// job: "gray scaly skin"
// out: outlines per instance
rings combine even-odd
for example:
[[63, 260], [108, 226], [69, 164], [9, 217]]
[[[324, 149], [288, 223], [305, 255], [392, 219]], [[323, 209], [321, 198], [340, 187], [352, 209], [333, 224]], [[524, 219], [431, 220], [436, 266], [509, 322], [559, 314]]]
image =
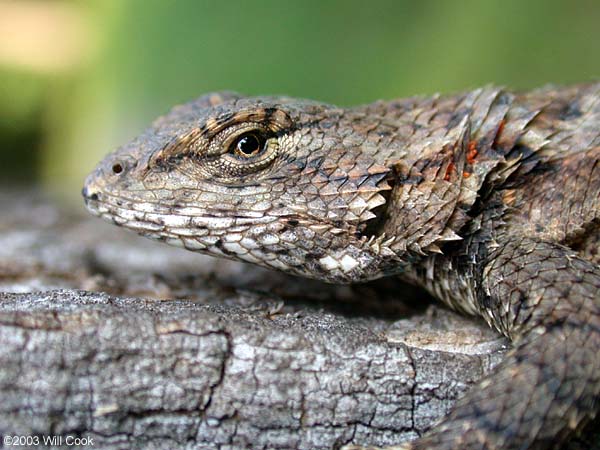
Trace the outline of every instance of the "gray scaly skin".
[[600, 83], [561, 88], [549, 87], [521, 94], [490, 87], [448, 97], [412, 98], [345, 109], [310, 101], [276, 97], [249, 98], [230, 93], [212, 94], [173, 109], [139, 137], [107, 157], [88, 178], [83, 192], [88, 207], [94, 214], [146, 236], [195, 251], [248, 262], [334, 283], [353, 283], [395, 274], [423, 287], [452, 308], [481, 317], [514, 342], [514, 348], [499, 367], [461, 399], [448, 416], [424, 437], [402, 448], [441, 449], [555, 448], [597, 413], [600, 390]]

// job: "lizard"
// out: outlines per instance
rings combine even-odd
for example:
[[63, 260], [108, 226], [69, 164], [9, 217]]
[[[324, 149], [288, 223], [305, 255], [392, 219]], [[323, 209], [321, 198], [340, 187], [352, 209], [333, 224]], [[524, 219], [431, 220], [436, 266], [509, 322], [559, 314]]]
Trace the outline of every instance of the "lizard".
[[230, 92], [212, 93], [172, 109], [138, 137], [106, 157], [86, 179], [83, 194], [88, 209], [97, 216], [151, 238], [194, 251], [247, 262], [332, 283], [355, 283], [393, 275], [421, 286], [450, 307], [465, 314], [479, 316], [512, 341], [512, 348], [502, 362], [458, 401], [449, 414], [423, 436], [398, 448], [423, 449], [522, 449], [557, 448], [598, 413], [600, 394], [600, 82], [569, 86], [548, 86], [523, 93], [489, 86], [453, 95], [412, 97], [348, 108], [286, 97], [248, 97]]

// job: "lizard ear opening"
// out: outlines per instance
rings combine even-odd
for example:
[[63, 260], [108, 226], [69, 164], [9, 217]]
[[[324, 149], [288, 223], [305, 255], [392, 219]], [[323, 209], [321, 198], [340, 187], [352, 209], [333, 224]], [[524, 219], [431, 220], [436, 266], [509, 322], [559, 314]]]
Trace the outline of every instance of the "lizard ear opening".
[[384, 224], [388, 216], [388, 210], [390, 203], [390, 197], [395, 185], [395, 179], [392, 175], [384, 179], [385, 184], [390, 187], [378, 192], [377, 194], [380, 198], [381, 203], [371, 209], [370, 208], [371, 217], [357, 227], [359, 237], [365, 236], [368, 237], [376, 237], [382, 234]]

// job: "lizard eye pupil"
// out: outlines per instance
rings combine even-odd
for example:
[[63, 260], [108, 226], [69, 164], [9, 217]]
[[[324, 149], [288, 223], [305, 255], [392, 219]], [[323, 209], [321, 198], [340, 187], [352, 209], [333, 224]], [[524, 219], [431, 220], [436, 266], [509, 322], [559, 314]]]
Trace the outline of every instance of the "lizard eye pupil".
[[260, 137], [254, 134], [245, 134], [238, 139], [235, 144], [235, 153], [241, 156], [246, 157], [250, 157], [255, 155], [259, 153], [263, 148], [264, 142]]

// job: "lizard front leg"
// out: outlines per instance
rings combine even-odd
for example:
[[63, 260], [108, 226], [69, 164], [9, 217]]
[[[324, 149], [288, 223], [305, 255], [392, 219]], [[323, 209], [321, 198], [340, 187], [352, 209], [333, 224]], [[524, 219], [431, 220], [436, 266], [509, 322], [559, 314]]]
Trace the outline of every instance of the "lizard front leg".
[[479, 382], [429, 434], [403, 448], [424, 449], [509, 449], [554, 448], [576, 429], [594, 416], [600, 392], [600, 272], [596, 265], [575, 255], [571, 250], [560, 245], [527, 238], [517, 239], [512, 237], [502, 244], [485, 244], [474, 239], [464, 247], [463, 259], [468, 256], [474, 262], [483, 255], [482, 265], [471, 264], [471, 271], [458, 275], [450, 258], [442, 257], [434, 261], [429, 273], [438, 279], [454, 280], [448, 285], [456, 287], [468, 280], [474, 307], [487, 321], [513, 340], [514, 348], [492, 374]]

